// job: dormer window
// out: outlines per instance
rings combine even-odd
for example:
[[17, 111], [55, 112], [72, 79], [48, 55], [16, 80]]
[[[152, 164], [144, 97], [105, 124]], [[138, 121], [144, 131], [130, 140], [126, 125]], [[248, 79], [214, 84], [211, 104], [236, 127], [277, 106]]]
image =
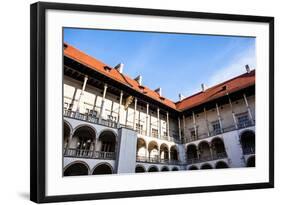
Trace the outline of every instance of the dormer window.
[[139, 89], [143, 92], [144, 92], [145, 87], [141, 85], [139, 85]]
[[104, 66], [104, 70], [106, 71], [110, 71], [112, 69], [108, 66]]

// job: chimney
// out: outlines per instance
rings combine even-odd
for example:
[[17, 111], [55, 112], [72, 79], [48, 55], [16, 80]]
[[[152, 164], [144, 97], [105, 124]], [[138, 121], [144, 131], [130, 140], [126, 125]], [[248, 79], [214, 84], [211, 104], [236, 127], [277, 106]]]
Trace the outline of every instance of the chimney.
[[180, 92], [179, 96], [179, 100], [181, 101], [185, 98], [184, 97]]
[[115, 66], [115, 69], [119, 71], [121, 73], [123, 73], [124, 64], [123, 63], [119, 63], [119, 64]]
[[248, 73], [252, 72], [251, 71], [251, 70], [248, 64], [246, 65], [245, 66], [247, 74]]
[[201, 84], [202, 92], [205, 92], [206, 88], [206, 85], [203, 83]]
[[139, 75], [133, 80], [136, 80], [139, 84], [141, 87], [142, 83], [142, 77], [143, 76]]
[[155, 89], [155, 93], [156, 92], [160, 95], [158, 96], [162, 96], [162, 90], [160, 86], [159, 88]]

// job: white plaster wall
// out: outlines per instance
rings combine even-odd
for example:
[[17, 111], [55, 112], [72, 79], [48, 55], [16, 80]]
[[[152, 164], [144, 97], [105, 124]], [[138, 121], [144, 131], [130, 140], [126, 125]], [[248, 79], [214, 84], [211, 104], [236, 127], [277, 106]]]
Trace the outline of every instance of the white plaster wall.
[[117, 156], [117, 172], [120, 173], [135, 173], [136, 153], [137, 135], [135, 131], [128, 129], [124, 128], [120, 128], [118, 131], [119, 135], [119, 140], [120, 140], [118, 153]]
[[230, 159], [229, 164], [230, 162], [230, 167], [243, 167], [245, 166], [243, 154], [241, 145], [239, 139], [239, 132], [235, 130], [235, 131], [230, 132], [226, 133], [223, 134], [223, 138], [225, 146], [226, 151], [229, 159]]

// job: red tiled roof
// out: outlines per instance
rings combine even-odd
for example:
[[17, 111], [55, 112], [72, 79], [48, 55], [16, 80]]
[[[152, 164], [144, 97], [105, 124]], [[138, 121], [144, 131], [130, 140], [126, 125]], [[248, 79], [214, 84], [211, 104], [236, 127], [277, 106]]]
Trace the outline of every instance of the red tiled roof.
[[214, 86], [207, 89], [203, 92], [202, 91], [195, 94], [186, 98], [181, 101], [177, 102], [176, 105], [177, 109], [181, 110], [185, 110], [191, 108], [218, 98], [224, 96], [228, 93], [229, 94], [255, 84], [255, 70], [252, 70], [251, 72], [243, 74], [224, 82]]
[[[111, 67], [96, 59], [75, 48], [74, 47], [67, 44], [66, 45], [64, 51], [64, 55], [82, 64], [103, 74], [108, 77], [109, 77], [130, 87], [135, 90], [148, 96], [153, 99], [158, 101], [165, 105], [174, 109], [176, 109], [176, 107], [175, 103], [170, 100], [166, 98], [161, 97], [158, 93], [152, 90], [145, 86], [140, 87], [138, 82], [135, 80], [124, 74], [120, 73], [117, 69], [111, 68]], [[103, 68], [107, 67], [111, 69], [107, 70]]]
[[[216, 99], [225, 95], [228, 93], [232, 93], [239, 90], [250, 86], [255, 84], [255, 70], [251, 71], [250, 73], [246, 73], [224, 82], [205, 90], [205, 92], [200, 92], [186, 98], [176, 103], [166, 98], [162, 97], [156, 92], [152, 90], [145, 86], [139, 86], [139, 83], [135, 80], [126, 75], [121, 73], [116, 69], [115, 69], [75, 48], [71, 45], [65, 44], [64, 55], [86, 66], [103, 74], [108, 77], [128, 86], [137, 91], [171, 108], [183, 111], [183, 110], [188, 109], [212, 100]], [[105, 67], [110, 68], [105, 70]]]

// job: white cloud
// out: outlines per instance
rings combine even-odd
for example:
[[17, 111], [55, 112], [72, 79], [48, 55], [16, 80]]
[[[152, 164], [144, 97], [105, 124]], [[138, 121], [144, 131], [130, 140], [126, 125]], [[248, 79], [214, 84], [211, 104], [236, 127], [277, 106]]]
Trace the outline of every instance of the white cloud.
[[248, 64], [252, 70], [256, 67], [256, 58], [255, 51], [254, 47], [249, 47], [248, 49], [234, 57], [232, 61], [228, 64], [227, 65], [217, 69], [210, 77], [208, 81], [207, 82], [207, 86], [210, 87], [239, 75], [240, 75], [246, 72], [245, 67], [246, 64]]

